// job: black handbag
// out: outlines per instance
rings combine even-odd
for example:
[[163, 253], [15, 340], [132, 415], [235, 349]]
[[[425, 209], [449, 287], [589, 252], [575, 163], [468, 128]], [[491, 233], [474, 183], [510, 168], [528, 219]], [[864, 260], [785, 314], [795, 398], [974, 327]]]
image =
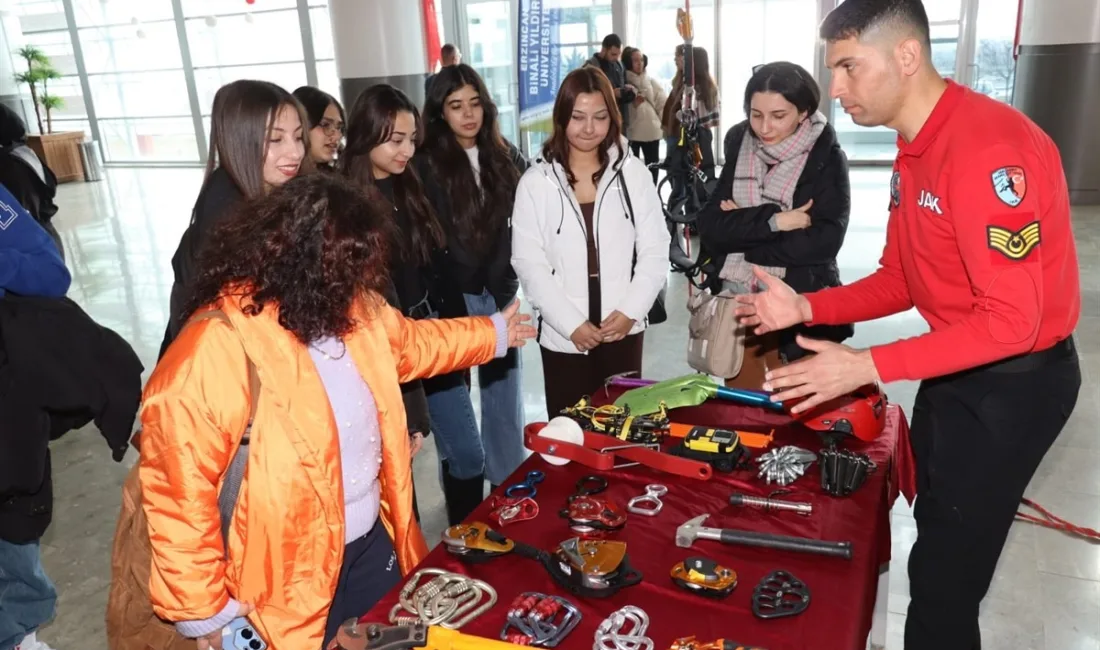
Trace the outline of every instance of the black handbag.
[[[660, 324], [666, 321], [668, 316], [665, 306], [667, 283], [662, 287], [647, 315], [646, 321], [648, 325]], [[634, 210], [625, 179], [620, 168], [617, 173], [631, 224], [636, 229]], [[631, 269], [631, 279], [633, 279], [634, 273], [634, 269], [637, 263], [637, 243], [635, 238], [635, 244]]]

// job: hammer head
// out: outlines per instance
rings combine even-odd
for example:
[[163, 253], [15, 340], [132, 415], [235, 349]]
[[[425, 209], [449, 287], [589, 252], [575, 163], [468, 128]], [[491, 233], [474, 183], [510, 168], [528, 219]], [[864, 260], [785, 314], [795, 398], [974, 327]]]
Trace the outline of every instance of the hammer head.
[[702, 527], [703, 522], [707, 519], [709, 515], [705, 514], [696, 517], [679, 526], [676, 533], [676, 543], [678, 547], [686, 548], [691, 547], [697, 536], [698, 532]]

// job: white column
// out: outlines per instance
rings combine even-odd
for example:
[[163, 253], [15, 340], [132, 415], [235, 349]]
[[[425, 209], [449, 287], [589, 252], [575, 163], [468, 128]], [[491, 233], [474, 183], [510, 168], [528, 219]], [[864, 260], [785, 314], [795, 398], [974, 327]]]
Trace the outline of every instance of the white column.
[[428, 71], [421, 4], [418, 0], [330, 0], [329, 11], [332, 23], [336, 65], [340, 79], [344, 103], [349, 106], [364, 88], [380, 83], [388, 83], [401, 89], [418, 104], [422, 103], [424, 80]]

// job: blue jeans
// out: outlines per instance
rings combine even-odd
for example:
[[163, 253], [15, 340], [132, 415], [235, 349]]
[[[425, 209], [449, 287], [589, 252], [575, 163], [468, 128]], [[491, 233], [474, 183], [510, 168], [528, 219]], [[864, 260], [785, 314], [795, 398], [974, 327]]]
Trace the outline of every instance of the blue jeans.
[[56, 590], [44, 571], [41, 562], [39, 544], [35, 542], [28, 544], [13, 544], [0, 539], [0, 650], [10, 650], [23, 640], [26, 635], [35, 631], [54, 616], [56, 601]]
[[[481, 400], [481, 426], [479, 430], [471, 398], [460, 372], [426, 381], [425, 385], [432, 425], [440, 455], [448, 464], [448, 472], [456, 479], [470, 479], [483, 472], [491, 483], [499, 485], [524, 461], [529, 453], [524, 446], [522, 433], [524, 421], [522, 398], [520, 389], [521, 361], [519, 350], [512, 348], [505, 356], [478, 367], [477, 378]], [[498, 311], [493, 297], [486, 291], [480, 295], [464, 294], [468, 313], [472, 316], [488, 316]]]

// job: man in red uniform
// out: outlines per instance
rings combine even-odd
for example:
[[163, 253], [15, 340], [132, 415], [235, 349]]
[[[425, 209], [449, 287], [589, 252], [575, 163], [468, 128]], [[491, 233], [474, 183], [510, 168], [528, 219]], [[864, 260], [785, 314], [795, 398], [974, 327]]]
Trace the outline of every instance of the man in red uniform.
[[820, 28], [833, 78], [830, 90], [858, 125], [885, 125], [898, 131], [898, 154], [890, 187], [890, 214], [885, 248], [877, 272], [850, 285], [799, 296], [780, 280], [756, 270], [767, 290], [739, 297], [742, 321], [762, 333], [800, 324], [838, 324], [876, 319], [916, 307], [930, 325], [930, 333], [861, 351], [831, 342], [800, 340], [800, 344], [818, 354], [769, 372], [764, 386], [776, 400], [804, 399], [793, 410], [804, 411], [873, 381], [921, 380], [912, 418], [912, 443], [918, 471], [918, 498], [913, 512], [919, 532], [908, 563], [911, 595], [905, 633], [906, 650], [979, 648], [978, 613], [1026, 485], [1075, 406], [1081, 379], [1072, 334], [1081, 311], [1078, 266], [1071, 226], [1067, 186], [1058, 151], [1048, 136], [1016, 110], [940, 77], [931, 62], [928, 18], [919, 0], [846, 0], [829, 15]]

